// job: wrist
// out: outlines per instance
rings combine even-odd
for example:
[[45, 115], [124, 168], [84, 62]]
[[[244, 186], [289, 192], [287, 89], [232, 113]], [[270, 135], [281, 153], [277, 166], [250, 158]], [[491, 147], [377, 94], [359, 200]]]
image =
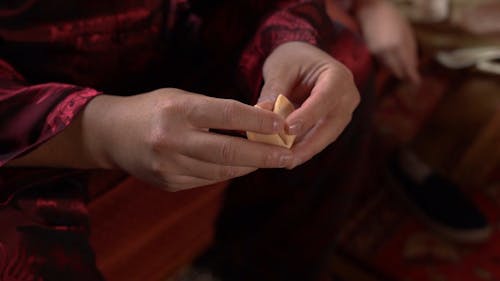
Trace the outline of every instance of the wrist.
[[97, 168], [110, 169], [116, 168], [116, 165], [113, 159], [111, 149], [116, 143], [113, 131], [114, 132], [119, 125], [116, 121], [120, 120], [114, 116], [115, 109], [124, 97], [105, 95], [101, 95], [96, 97], [87, 105], [82, 114], [81, 128], [82, 140], [82, 147], [84, 152], [87, 156], [87, 161], [92, 166]]

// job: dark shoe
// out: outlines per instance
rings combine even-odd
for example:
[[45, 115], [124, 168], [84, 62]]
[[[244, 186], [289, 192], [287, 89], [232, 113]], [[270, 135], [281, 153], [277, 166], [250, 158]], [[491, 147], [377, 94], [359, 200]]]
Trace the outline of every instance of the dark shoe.
[[491, 233], [491, 228], [486, 218], [474, 204], [462, 191], [459, 186], [442, 176], [434, 172], [431, 173], [419, 181], [414, 180], [401, 166], [397, 160], [391, 160], [391, 176], [396, 182], [395, 186], [408, 202], [417, 215], [423, 219], [433, 230], [447, 238], [456, 242], [467, 243], [476, 243], [483, 242], [488, 239]]

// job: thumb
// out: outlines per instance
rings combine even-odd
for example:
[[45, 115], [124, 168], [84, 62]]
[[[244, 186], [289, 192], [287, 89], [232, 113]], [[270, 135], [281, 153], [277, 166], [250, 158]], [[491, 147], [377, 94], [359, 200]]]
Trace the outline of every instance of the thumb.
[[282, 69], [277, 69], [269, 71], [264, 77], [265, 82], [263, 86], [258, 100], [258, 104], [266, 103], [270, 103], [274, 104], [278, 96], [281, 94], [289, 98], [292, 91], [296, 83], [296, 79], [297, 75], [293, 75], [290, 70]]
[[273, 102], [269, 100], [267, 101], [258, 102], [255, 106], [257, 106], [256, 107], [270, 111], [273, 111], [274, 107], [274, 102]]

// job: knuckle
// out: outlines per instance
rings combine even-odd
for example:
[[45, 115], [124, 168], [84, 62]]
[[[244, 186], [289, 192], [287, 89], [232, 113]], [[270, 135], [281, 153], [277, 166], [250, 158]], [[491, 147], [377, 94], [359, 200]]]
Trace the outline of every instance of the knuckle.
[[163, 185], [161, 186], [166, 186], [169, 182], [169, 177], [165, 172], [164, 166], [162, 162], [157, 159], [153, 159], [150, 163], [150, 168], [152, 175], [153, 173], [154, 178], [158, 179], [158, 181]]
[[342, 63], [338, 61], [332, 61], [330, 64], [330, 68], [334, 74], [332, 74], [338, 77], [337, 81], [342, 81], [354, 84], [354, 76], [352, 72], [347, 66]]
[[268, 119], [264, 117], [259, 117], [256, 121], [256, 125], [259, 132], [263, 132], [267, 130], [272, 130], [272, 127], [269, 127], [269, 124], [273, 124], [273, 121]]
[[184, 114], [189, 122], [194, 122], [204, 117], [203, 112], [205, 112], [208, 105], [211, 103], [204, 98], [199, 98], [197, 99], [186, 100], [182, 105], [182, 109], [181, 107], [180, 112]]
[[144, 144], [145, 150], [146, 155], [144, 155], [149, 161], [149, 166], [150, 170], [156, 173], [162, 170], [162, 162], [158, 156], [165, 151], [165, 144], [164, 135], [161, 130], [153, 129], [145, 136]]
[[177, 110], [178, 113], [183, 114], [188, 122], [192, 123], [198, 119], [199, 119], [200, 112], [202, 112], [201, 107], [199, 104], [195, 103], [187, 105], [187, 104], [180, 105], [178, 109]]
[[231, 167], [225, 166], [221, 166], [219, 169], [218, 174], [218, 178], [213, 180], [221, 180], [228, 179], [232, 178], [236, 176], [236, 170]]
[[269, 153], [265, 153], [264, 156], [263, 162], [263, 166], [268, 167], [275, 167], [280, 165], [280, 154], [276, 152], [273, 152]]
[[351, 112], [355, 110], [357, 108], [361, 101], [361, 97], [359, 93], [356, 88], [352, 88], [350, 91], [346, 91], [344, 95], [341, 96], [340, 101], [341, 106], [346, 109], [346, 111], [350, 113]]
[[161, 105], [161, 109], [162, 115], [166, 115], [168, 116], [174, 112], [178, 107], [180, 102], [180, 100], [168, 99], [166, 99], [162, 101]]
[[228, 141], [223, 142], [220, 148], [220, 152], [219, 152], [222, 163], [224, 163], [229, 164], [234, 162], [235, 158], [235, 153], [234, 146], [232, 142], [228, 140]]
[[344, 76], [343, 78], [349, 81], [350, 82], [354, 83], [354, 76], [351, 70], [344, 65], [342, 63], [342, 72]]
[[188, 98], [186, 98], [181, 95], [175, 99], [167, 99], [163, 101], [161, 106], [162, 106], [161, 110], [163, 118], [170, 118], [179, 116], [179, 114], [184, 115], [186, 115], [190, 113], [190, 109], [192, 108], [191, 103]]
[[150, 149], [150, 152], [154, 155], [161, 152], [162, 151], [164, 147], [166, 142], [164, 134], [159, 130], [157, 129], [153, 129], [150, 133], [147, 140], [148, 145]]
[[156, 158], [155, 158], [150, 161], [150, 169], [154, 175], [159, 176], [161, 180], [165, 179], [164, 175], [163, 174], [163, 166], [161, 161], [160, 161]]
[[185, 132], [179, 129], [180, 124], [174, 119], [175, 117], [170, 117], [161, 116], [164, 118], [157, 119], [152, 121], [148, 129], [144, 140], [147, 147], [150, 153], [154, 155], [164, 154], [165, 151], [176, 150], [182, 143], [181, 141], [184, 137]]
[[227, 125], [234, 124], [237, 119], [238, 104], [237, 102], [232, 100], [229, 100], [224, 103], [222, 110], [222, 121]]
[[158, 158], [158, 155], [165, 155], [165, 153], [179, 149], [179, 145], [182, 138], [179, 133], [175, 134], [170, 130], [164, 130], [161, 125], [160, 126], [156, 126], [151, 129], [149, 133], [146, 137], [145, 144], [147, 147], [149, 153], [152, 158]]

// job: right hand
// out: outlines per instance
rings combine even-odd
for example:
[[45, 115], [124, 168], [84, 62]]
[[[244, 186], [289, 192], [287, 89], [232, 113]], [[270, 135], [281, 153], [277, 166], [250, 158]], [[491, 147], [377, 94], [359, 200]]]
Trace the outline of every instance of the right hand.
[[306, 162], [319, 153], [338, 138], [352, 119], [352, 115], [360, 101], [360, 96], [355, 84], [352, 74], [345, 66], [317, 47], [304, 42], [292, 41], [278, 46], [267, 58], [263, 67], [263, 76], [265, 81], [259, 99], [259, 106], [270, 110], [278, 95], [282, 94], [299, 107], [286, 118], [288, 125], [287, 134], [298, 136], [291, 150], [294, 154], [294, 161], [287, 168], [292, 169]]
[[171, 191], [207, 185], [248, 174], [259, 168], [271, 168], [286, 167], [293, 161], [291, 152], [287, 149], [270, 145], [254, 142], [241, 138], [213, 133], [207, 129], [220, 129], [250, 131], [268, 134], [284, 131], [285, 121], [276, 114], [232, 100], [214, 98], [187, 92], [177, 89], [161, 89], [149, 93], [128, 97], [101, 96], [96, 98], [87, 109], [86, 116], [90, 116], [86, 122], [93, 133], [93, 137], [87, 138], [93, 149], [95, 155], [99, 155], [101, 166], [120, 168], [139, 178], [162, 186]]

